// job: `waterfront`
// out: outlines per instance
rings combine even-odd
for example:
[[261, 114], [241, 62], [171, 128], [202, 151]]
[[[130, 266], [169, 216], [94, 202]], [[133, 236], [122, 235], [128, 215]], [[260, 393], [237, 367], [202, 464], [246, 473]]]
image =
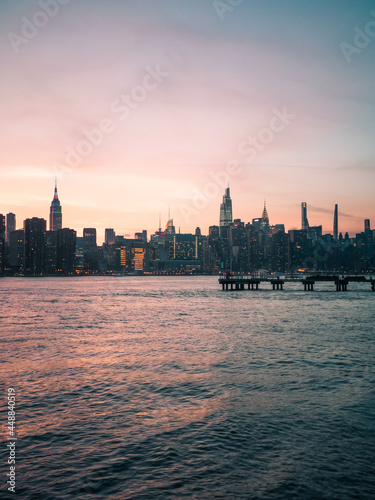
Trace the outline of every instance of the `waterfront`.
[[[319, 286], [321, 290], [307, 293], [292, 283], [287, 291], [222, 292], [216, 277], [91, 277], [85, 278], [1, 279], [1, 388], [5, 403], [8, 387], [16, 389], [17, 441], [17, 493], [24, 499], [84, 498], [135, 499], [191, 498], [206, 499], [373, 498], [375, 494], [374, 385], [374, 293], [353, 282], [348, 293], [336, 293], [329, 284]], [[4, 465], [7, 445], [2, 435], [1, 456]]]

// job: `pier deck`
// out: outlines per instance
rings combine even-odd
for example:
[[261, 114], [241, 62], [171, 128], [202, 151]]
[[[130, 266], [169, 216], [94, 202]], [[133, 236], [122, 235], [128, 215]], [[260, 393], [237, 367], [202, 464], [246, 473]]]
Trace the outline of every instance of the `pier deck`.
[[284, 283], [302, 283], [305, 291], [313, 291], [316, 282], [333, 282], [336, 287], [336, 291], [347, 291], [349, 282], [365, 283], [369, 283], [372, 291], [375, 291], [375, 279], [367, 278], [364, 276], [344, 276], [340, 277], [335, 275], [319, 276], [293, 277], [256, 277], [244, 275], [239, 276], [237, 275], [230, 275], [219, 278], [219, 282], [222, 286], [222, 291], [235, 290], [259, 290], [260, 284], [263, 283], [270, 283], [273, 290], [284, 290]]

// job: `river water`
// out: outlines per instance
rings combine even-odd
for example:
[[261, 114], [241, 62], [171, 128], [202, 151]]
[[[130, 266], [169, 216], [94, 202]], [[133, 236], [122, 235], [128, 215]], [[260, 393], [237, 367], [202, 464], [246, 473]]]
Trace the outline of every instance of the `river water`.
[[[303, 292], [301, 284], [286, 284], [284, 291], [273, 291], [265, 284], [260, 291], [222, 291], [215, 277], [83, 277], [75, 278], [4, 278], [0, 280], [1, 396], [6, 409], [8, 388], [14, 388], [16, 399], [16, 493], [21, 499], [180, 499], [375, 499], [375, 395], [374, 391], [375, 295], [368, 284], [349, 284], [349, 292], [336, 292], [333, 284], [316, 285], [315, 292]], [[1, 491], [7, 498], [7, 414], [1, 412]]]

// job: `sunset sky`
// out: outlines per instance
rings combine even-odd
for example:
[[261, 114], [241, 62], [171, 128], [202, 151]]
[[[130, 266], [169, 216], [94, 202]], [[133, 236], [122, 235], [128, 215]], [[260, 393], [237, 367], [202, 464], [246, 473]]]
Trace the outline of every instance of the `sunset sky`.
[[26, 217], [47, 217], [57, 174], [60, 201], [63, 208], [63, 226], [76, 229], [80, 236], [83, 227], [97, 227], [99, 243], [106, 227], [115, 227], [116, 233], [132, 236], [136, 230], [156, 231], [161, 210], [163, 227], [167, 220], [169, 205], [176, 228], [189, 233], [199, 225], [205, 235], [210, 225], [219, 223], [219, 207], [228, 178], [230, 184], [234, 217], [247, 222], [261, 215], [265, 198], [271, 224], [285, 223], [287, 229], [300, 228], [300, 203], [306, 200], [310, 225], [323, 224], [323, 232], [332, 232], [334, 203], [339, 203], [339, 231], [353, 233], [363, 231], [363, 219], [370, 218], [375, 228], [374, 190], [375, 180], [375, 3], [371, 0], [255, 0], [159, 0], [60, 0], [0, 1], [1, 132], [0, 137], [0, 213], [16, 212], [18, 229]]

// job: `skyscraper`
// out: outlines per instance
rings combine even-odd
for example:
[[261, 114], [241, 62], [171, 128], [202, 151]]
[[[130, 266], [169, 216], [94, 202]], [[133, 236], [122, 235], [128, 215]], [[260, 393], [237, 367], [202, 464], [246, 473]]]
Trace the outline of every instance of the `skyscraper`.
[[57, 191], [57, 182], [55, 179], [55, 186], [54, 197], [51, 203], [50, 209], [50, 213], [49, 226], [51, 231], [56, 231], [62, 228], [62, 210]]
[[9, 264], [12, 270], [19, 272], [23, 268], [24, 260], [24, 230], [17, 230], [11, 232], [9, 236]]
[[46, 222], [43, 218], [25, 219], [24, 223], [25, 251], [24, 260], [24, 269], [25, 273], [35, 275], [42, 275], [45, 269], [45, 244]]
[[16, 227], [16, 217], [14, 213], [8, 213], [6, 216], [6, 241], [9, 246], [9, 244], [10, 232], [15, 231]]
[[105, 229], [105, 242], [107, 245], [111, 245], [115, 244], [115, 233], [114, 229], [110, 228], [106, 228], [108, 229]]
[[370, 223], [370, 219], [365, 219], [364, 222], [364, 228], [365, 232], [368, 231], [372, 230], [371, 229]]
[[94, 272], [98, 271], [98, 266], [99, 258], [97, 244], [97, 234], [95, 228], [83, 228], [84, 258], [84, 266], [87, 271]]
[[222, 202], [220, 206], [220, 237], [226, 237], [227, 233], [227, 229], [232, 222], [232, 201], [230, 197], [230, 188], [228, 187], [225, 191]]
[[309, 225], [307, 217], [307, 204], [306, 202], [302, 202], [301, 205], [301, 229], [303, 230], [307, 230], [309, 229]]
[[338, 204], [335, 204], [334, 216], [333, 233], [333, 238], [336, 240], [338, 240]]
[[75, 270], [76, 239], [76, 232], [72, 229], [65, 228], [61, 229], [57, 232], [57, 271], [64, 274], [73, 274]]
[[96, 228], [84, 228], [83, 231], [83, 235], [84, 247], [85, 251], [87, 251], [96, 250], [97, 246], [97, 239]]
[[264, 207], [261, 220], [261, 228], [265, 233], [269, 233], [269, 219], [267, 210], [266, 206], [266, 202], [264, 200]]

